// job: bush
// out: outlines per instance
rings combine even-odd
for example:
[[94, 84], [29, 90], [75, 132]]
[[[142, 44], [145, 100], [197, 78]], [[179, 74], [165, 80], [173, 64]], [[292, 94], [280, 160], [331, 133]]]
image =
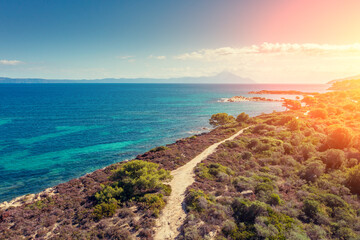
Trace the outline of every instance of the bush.
[[155, 217], [158, 217], [160, 213], [160, 210], [164, 208], [165, 206], [165, 202], [163, 199], [163, 195], [161, 194], [145, 194], [144, 196], [139, 199], [140, 203], [141, 206], [146, 209], [152, 210]]
[[346, 158], [344, 153], [342, 150], [336, 149], [330, 149], [326, 151], [321, 158], [324, 163], [328, 169], [338, 169], [346, 162]]
[[165, 146], [158, 146], [160, 147], [156, 147], [150, 150], [150, 152], [157, 152], [162, 151], [170, 149], [169, 148]]
[[348, 175], [347, 173], [346, 185], [351, 191], [352, 192], [356, 194], [360, 194], [360, 165], [358, 165], [353, 168], [349, 170]]
[[251, 139], [247, 146], [247, 147], [251, 149], [259, 145], [260, 143], [261, 142], [257, 139]]
[[301, 102], [297, 100], [285, 99], [282, 100], [284, 101], [282, 105], [282, 106], [286, 107], [288, 109], [292, 110], [296, 110], [301, 109]]
[[226, 113], [217, 113], [212, 115], [209, 121], [210, 125], [215, 126], [213, 127], [225, 125], [226, 124], [231, 123], [235, 121], [235, 118], [233, 116], [229, 115]]
[[324, 109], [313, 109], [315, 110], [311, 110], [309, 113], [309, 116], [313, 118], [317, 118], [326, 119], [328, 116], [328, 114], [326, 110]]
[[241, 154], [241, 158], [244, 160], [248, 160], [251, 159], [252, 155], [252, 153], [247, 151], [246, 151]]
[[234, 213], [234, 217], [237, 222], [243, 222], [251, 224], [254, 224], [255, 220], [258, 216], [265, 215], [267, 212], [267, 207], [265, 203], [257, 201], [252, 202], [247, 199], [244, 199], [236, 198], [231, 205]]
[[283, 145], [284, 151], [285, 154], [289, 154], [288, 155], [293, 153], [293, 146], [292, 145], [288, 143], [284, 143]]
[[276, 206], [281, 204], [281, 199], [279, 195], [274, 193], [272, 194], [271, 194], [269, 198], [267, 203], [271, 205], [272, 205]]
[[223, 144], [227, 147], [230, 148], [238, 148], [240, 145], [235, 141], [227, 141]]
[[314, 161], [310, 161], [306, 162], [306, 164], [305, 169], [302, 170], [300, 174], [301, 178], [306, 179], [304, 180], [312, 182], [314, 181], [323, 174], [325, 170], [325, 166], [323, 162], [318, 160], [312, 160]]
[[243, 112], [237, 116], [236, 121], [240, 123], [245, 122], [248, 120], [249, 120], [249, 115], [247, 115], [247, 114]]
[[239, 192], [246, 190], [252, 190], [253, 188], [253, 182], [251, 178], [243, 177], [244, 176], [239, 176], [235, 178], [232, 183]]
[[266, 192], [270, 192], [274, 191], [274, 188], [272, 184], [268, 182], [264, 182], [262, 183], [258, 183], [260, 184], [256, 185], [255, 189], [255, 193], [257, 194], [261, 192], [261, 191]]
[[303, 143], [302, 145], [297, 148], [297, 151], [303, 159], [304, 160], [306, 160], [313, 156], [316, 151], [315, 146], [310, 143]]
[[316, 99], [314, 97], [307, 95], [306, 96], [305, 95], [301, 101], [302, 102], [306, 104], [308, 106], [310, 106], [316, 103]]
[[203, 192], [204, 191], [191, 189], [190, 190], [185, 199], [185, 203], [187, 208], [190, 210], [194, 210], [200, 212], [204, 210], [208, 207], [209, 206], [207, 205], [212, 203], [212, 200], [210, 200], [210, 197]]
[[205, 166], [202, 162], [196, 169], [196, 170], [201, 178], [212, 179], [219, 178], [222, 174], [229, 175], [233, 175], [234, 173], [231, 169], [220, 164], [216, 163], [212, 163], [207, 166]]
[[99, 220], [103, 218], [104, 217], [112, 217], [115, 213], [116, 210], [118, 206], [116, 200], [113, 200], [108, 203], [104, 202], [103, 202], [95, 206], [93, 213], [95, 219]]
[[255, 126], [252, 131], [253, 133], [257, 133], [259, 134], [263, 133], [267, 131], [274, 131], [276, 128], [273, 126], [265, 124], [259, 124]]
[[134, 196], [144, 194], [148, 192], [155, 191], [162, 189], [163, 185], [162, 181], [170, 181], [172, 178], [169, 171], [162, 169], [158, 169], [158, 164], [153, 163], [139, 160], [135, 160], [124, 164], [118, 169], [114, 171], [112, 179], [118, 181], [118, 185], [124, 189], [123, 196], [128, 199]]
[[222, 231], [223, 232], [225, 236], [229, 236], [233, 235], [238, 231], [238, 227], [237, 227], [236, 223], [230, 220], [228, 220], [223, 224]]
[[119, 199], [120, 199], [123, 192], [123, 190], [122, 188], [117, 186], [117, 184], [114, 184], [114, 186], [107, 186], [101, 185], [101, 186], [103, 189], [95, 194], [95, 199], [96, 199], [98, 203], [108, 203], [114, 200]]
[[332, 125], [334, 126], [330, 126], [329, 131], [328, 139], [327, 140], [327, 144], [329, 147], [330, 148], [343, 149], [351, 145], [352, 137], [353, 137], [351, 132], [350, 129], [347, 128], [339, 125]]
[[306, 199], [304, 202], [302, 209], [302, 210], [308, 218], [312, 219], [316, 219], [321, 210], [321, 205], [318, 201], [310, 199]]
[[289, 122], [288, 121], [287, 127], [290, 129], [288, 130], [295, 131], [299, 130], [302, 124], [298, 119], [294, 118]]

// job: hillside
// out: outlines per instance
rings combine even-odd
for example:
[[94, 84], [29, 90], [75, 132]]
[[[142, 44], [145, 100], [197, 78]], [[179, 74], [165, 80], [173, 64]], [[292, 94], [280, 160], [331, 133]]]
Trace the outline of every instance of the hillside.
[[[214, 115], [209, 122], [220, 126], [211, 132], [180, 140], [172, 144], [155, 148], [131, 161], [119, 163], [55, 187], [50, 191], [18, 200], [18, 206], [3, 206], [0, 210], [0, 239], [153, 239], [157, 231], [158, 219], [163, 219], [167, 208], [175, 207], [182, 211], [178, 201], [170, 201], [177, 193], [171, 181], [180, 168], [199, 156], [210, 146], [217, 146], [202, 158], [194, 168], [194, 180], [183, 195], [184, 218], [170, 220], [169, 224], [177, 224], [182, 227], [174, 233], [181, 239], [360, 239], [360, 195], [360, 114], [359, 109], [360, 91], [337, 91], [304, 97], [302, 106], [296, 99], [286, 103], [288, 111], [262, 115], [250, 118], [242, 112], [236, 120], [225, 114]], [[220, 143], [225, 139], [232, 136], [231, 140]]]

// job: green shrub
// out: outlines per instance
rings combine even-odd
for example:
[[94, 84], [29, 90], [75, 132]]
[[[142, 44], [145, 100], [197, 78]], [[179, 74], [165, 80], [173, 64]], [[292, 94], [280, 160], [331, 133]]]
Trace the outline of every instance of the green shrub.
[[101, 185], [102, 188], [103, 189], [95, 194], [95, 198], [98, 203], [107, 203], [112, 202], [112, 201], [117, 199], [121, 199], [122, 193], [123, 193], [123, 189], [122, 188], [117, 186], [117, 183], [116, 183], [112, 186], [107, 186]]
[[148, 209], [152, 210], [156, 218], [157, 216], [158, 218], [161, 208], [162, 210], [165, 206], [165, 202], [163, 199], [163, 195], [161, 194], [145, 194], [144, 196], [139, 199], [139, 201], [142, 207], [146, 208], [144, 209]]
[[161, 187], [161, 192], [166, 196], [170, 196], [170, 195], [172, 191], [171, 186], [166, 184], [162, 184]]
[[259, 139], [254, 138], [256, 139], [251, 139], [247, 146], [248, 148], [252, 149], [260, 144], [260, 143]]
[[268, 131], [274, 131], [276, 128], [273, 126], [265, 124], [259, 124], [255, 126], [252, 131], [254, 133], [260, 134]]
[[314, 181], [323, 174], [325, 170], [325, 166], [324, 163], [318, 160], [313, 160], [311, 161], [307, 161], [304, 169], [301, 171], [300, 176], [307, 181], [313, 182]]
[[150, 150], [150, 152], [156, 152], [168, 150], [169, 148], [165, 146], [158, 146], [160, 147], [156, 147]]
[[294, 118], [289, 122], [287, 124], [287, 128], [288, 126], [289, 130], [294, 131], [296, 131], [300, 129], [302, 125], [302, 124], [298, 119]]
[[227, 147], [230, 148], [238, 148], [240, 145], [235, 141], [227, 141], [223, 144]]
[[313, 118], [317, 118], [326, 119], [328, 116], [328, 114], [326, 110], [324, 109], [313, 109], [315, 110], [311, 110], [308, 115]]
[[233, 175], [234, 173], [231, 169], [220, 164], [216, 163], [212, 163], [207, 166], [205, 164], [201, 163], [200, 163], [198, 167], [197, 166], [196, 171], [201, 178], [212, 179], [216, 179], [218, 178], [224, 174], [229, 175]]
[[245, 199], [235, 198], [232, 204], [232, 208], [234, 213], [234, 217], [237, 222], [243, 222], [251, 224], [254, 224], [255, 220], [258, 216], [265, 215], [266, 215], [267, 211], [267, 207], [265, 203], [257, 201], [252, 202], [247, 199]]
[[241, 154], [241, 158], [244, 160], [248, 160], [251, 159], [252, 155], [252, 153], [247, 151], [246, 151]]
[[330, 149], [326, 151], [321, 158], [324, 163], [328, 169], [339, 169], [346, 161], [345, 153], [341, 150], [337, 149]]
[[253, 188], [253, 184], [254, 180], [250, 178], [242, 176], [239, 176], [233, 179], [232, 183], [239, 192], [246, 190], [252, 190]]
[[238, 231], [238, 227], [237, 227], [236, 223], [230, 220], [228, 220], [223, 224], [222, 229], [222, 231], [225, 236], [230, 236], [234, 235]]
[[281, 199], [279, 195], [274, 193], [272, 194], [271, 194], [267, 202], [268, 204], [276, 206], [281, 204]]
[[329, 148], [343, 149], [350, 146], [352, 141], [353, 136], [349, 128], [344, 127], [339, 125], [332, 125], [334, 126], [330, 126], [328, 132], [329, 132], [327, 142], [327, 146], [328, 144]]
[[190, 189], [185, 199], [185, 203], [188, 210], [194, 210], [198, 212], [204, 211], [208, 206], [210, 204], [213, 202], [210, 197], [203, 192], [204, 191], [198, 190]]
[[314, 220], [318, 215], [321, 211], [321, 205], [318, 201], [311, 199], [306, 199], [304, 202], [302, 209], [303, 213], [304, 212], [307, 217]]
[[353, 193], [360, 194], [360, 165], [358, 165], [351, 169], [350, 169], [347, 175], [346, 181], [346, 185]]
[[289, 155], [293, 153], [294, 149], [292, 145], [288, 143], [284, 143], [283, 145], [284, 151], [285, 154]]
[[221, 126], [227, 124], [235, 122], [235, 118], [233, 116], [229, 115], [226, 113], [217, 113], [212, 115], [209, 121], [209, 124], [215, 127], [217, 126]]
[[118, 206], [116, 200], [113, 200], [108, 202], [103, 202], [95, 206], [93, 213], [95, 219], [99, 220], [103, 218], [104, 217], [112, 217], [115, 213], [116, 210]]
[[172, 178], [169, 171], [162, 169], [158, 169], [158, 164], [153, 163], [139, 160], [134, 160], [120, 166], [120, 168], [114, 171], [112, 178], [113, 180], [118, 181], [118, 185], [123, 188], [124, 191], [123, 196], [129, 199], [134, 196], [144, 194], [148, 192], [155, 191], [162, 189], [163, 181], [170, 181]]
[[299, 154], [303, 159], [305, 161], [313, 156], [316, 151], [315, 146], [313, 144], [309, 143], [303, 143], [303, 144], [297, 147], [297, 151]]
[[247, 115], [247, 114], [243, 112], [237, 116], [236, 121], [240, 123], [247, 122], [248, 119], [249, 121], [249, 115]]

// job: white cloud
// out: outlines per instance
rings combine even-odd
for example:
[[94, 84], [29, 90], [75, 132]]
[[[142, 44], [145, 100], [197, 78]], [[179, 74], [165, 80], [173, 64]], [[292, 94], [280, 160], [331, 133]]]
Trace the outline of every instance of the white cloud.
[[15, 60], [0, 60], [0, 64], [5, 65], [17, 65], [22, 63], [21, 61]]
[[135, 56], [127, 55], [123, 56], [117, 56], [117, 58], [124, 60], [132, 59], [136, 57]]
[[267, 54], [279, 55], [298, 54], [311, 55], [309, 56], [325, 55], [360, 54], [360, 43], [344, 45], [319, 44], [309, 43], [304, 44], [280, 43], [269, 43], [265, 42], [265, 43], [258, 45], [253, 45], [239, 48], [227, 47], [212, 49], [204, 49], [197, 51], [182, 54], [174, 57], [175, 59], [182, 60], [206, 60], [211, 61], [222, 60], [232, 58], [244, 57], [249, 55], [256, 54]]
[[151, 59], [164, 60], [166, 59], [166, 56], [157, 56], [151, 55], [147, 58]]
[[178, 55], [173, 57], [175, 62], [182, 61], [181, 66], [191, 66], [192, 75], [197, 75], [206, 71], [210, 73], [225, 70], [235, 73], [240, 76], [251, 78], [259, 82], [267, 82], [272, 83], [276, 82], [287, 83], [305, 83], [326, 82], [330, 80], [344, 76], [356, 75], [360, 73], [360, 43], [338, 45], [332, 44], [322, 44], [308, 43], [304, 44], [290, 43], [266, 43], [241, 47], [226, 47], [211, 49], [203, 49]]

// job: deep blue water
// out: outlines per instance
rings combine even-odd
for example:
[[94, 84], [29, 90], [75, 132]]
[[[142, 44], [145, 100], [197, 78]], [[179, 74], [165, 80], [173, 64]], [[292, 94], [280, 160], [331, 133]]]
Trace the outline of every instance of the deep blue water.
[[[218, 102], [219, 99], [239, 95], [248, 96], [247, 91], [265, 89], [282, 90], [325, 91], [326, 85], [201, 85], [179, 84], [23, 84], [0, 84], [0, 201], [8, 200], [14, 197], [29, 193], [34, 193], [116, 162], [131, 158], [156, 146], [171, 143], [180, 138], [189, 136], [202, 131], [204, 127], [209, 127], [208, 120], [213, 113], [224, 112], [234, 115], [245, 112], [252, 116], [283, 109], [279, 102], [254, 102], [226, 103]], [[278, 98], [281, 96], [264, 96]]]

